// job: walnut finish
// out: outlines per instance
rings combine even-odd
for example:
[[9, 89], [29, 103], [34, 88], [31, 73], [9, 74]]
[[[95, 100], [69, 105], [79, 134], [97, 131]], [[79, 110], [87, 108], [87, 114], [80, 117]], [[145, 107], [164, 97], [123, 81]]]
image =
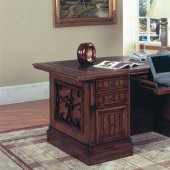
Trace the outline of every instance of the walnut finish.
[[[63, 61], [33, 64], [35, 68], [49, 72], [50, 76], [50, 126], [47, 135], [48, 141], [58, 147], [87, 164], [90, 165], [128, 156], [133, 155], [133, 146], [130, 137], [131, 133], [130, 129], [130, 119], [132, 120], [131, 125], [135, 126], [134, 114], [140, 116], [140, 113], [133, 105], [131, 98], [131, 90], [132, 86], [131, 82], [133, 77], [147, 76], [150, 68], [146, 65], [142, 65], [137, 67], [118, 70], [110, 70], [92, 67], [92, 65], [84, 66], [80, 66], [77, 60], [70, 60], [68, 61]], [[97, 59], [96, 64], [104, 60], [126, 60], [122, 57], [104, 57]], [[133, 95], [134, 99], [137, 96]], [[139, 132], [140, 128], [136, 131]]]

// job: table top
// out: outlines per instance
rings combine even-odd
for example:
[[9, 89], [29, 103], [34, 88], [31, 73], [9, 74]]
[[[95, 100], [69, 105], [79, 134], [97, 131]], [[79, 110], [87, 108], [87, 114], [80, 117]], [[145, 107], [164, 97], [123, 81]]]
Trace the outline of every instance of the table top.
[[128, 61], [128, 59], [127, 57], [117, 56], [112, 56], [110, 57], [103, 57], [97, 58], [93, 64], [89, 65], [80, 65], [77, 60], [56, 61], [40, 63], [34, 63], [33, 66], [37, 69], [39, 69], [50, 73], [51, 74], [56, 74], [60, 75], [77, 80], [77, 81], [88, 80], [96, 79], [104, 76], [107, 77], [115, 75], [129, 75], [147, 73], [150, 69], [148, 65], [146, 64], [141, 65], [130, 68], [116, 69], [117, 70], [113, 69], [97, 68], [92, 66], [106, 60], [111, 61]]

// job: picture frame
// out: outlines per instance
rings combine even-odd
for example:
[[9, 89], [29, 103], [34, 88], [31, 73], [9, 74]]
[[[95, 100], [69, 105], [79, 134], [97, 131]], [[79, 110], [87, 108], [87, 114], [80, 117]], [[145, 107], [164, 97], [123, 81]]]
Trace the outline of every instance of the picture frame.
[[58, 27], [77, 26], [96, 25], [102, 25], [115, 24], [116, 22], [116, 0], [53, 0], [54, 2], [54, 27]]

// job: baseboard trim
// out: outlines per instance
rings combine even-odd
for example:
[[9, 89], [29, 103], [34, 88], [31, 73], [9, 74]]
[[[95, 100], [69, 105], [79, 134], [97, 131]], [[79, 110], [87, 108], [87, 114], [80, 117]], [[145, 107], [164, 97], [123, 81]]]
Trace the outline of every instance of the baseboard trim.
[[12, 104], [17, 103], [31, 101], [47, 99], [49, 99], [49, 82], [41, 82], [43, 83], [25, 84], [24, 85], [8, 86], [0, 87], [0, 105]]

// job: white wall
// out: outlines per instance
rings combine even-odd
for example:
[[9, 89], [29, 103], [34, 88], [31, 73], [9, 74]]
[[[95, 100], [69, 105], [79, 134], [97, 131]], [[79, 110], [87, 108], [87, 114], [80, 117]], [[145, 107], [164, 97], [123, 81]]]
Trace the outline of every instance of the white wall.
[[93, 42], [97, 51], [97, 57], [117, 55], [122, 55], [123, 53], [122, 8], [122, 0], [117, 0], [117, 24], [113, 25], [84, 26], [78, 27], [73, 27], [53, 28], [53, 13], [52, 0], [0, 0], [0, 63], [0, 87], [18, 85], [34, 83], [48, 81], [48, 74], [42, 71], [37, 70], [32, 67], [32, 63], [39, 62], [52, 61], [59, 60], [76, 59], [76, 53], [78, 45], [83, 42]]

